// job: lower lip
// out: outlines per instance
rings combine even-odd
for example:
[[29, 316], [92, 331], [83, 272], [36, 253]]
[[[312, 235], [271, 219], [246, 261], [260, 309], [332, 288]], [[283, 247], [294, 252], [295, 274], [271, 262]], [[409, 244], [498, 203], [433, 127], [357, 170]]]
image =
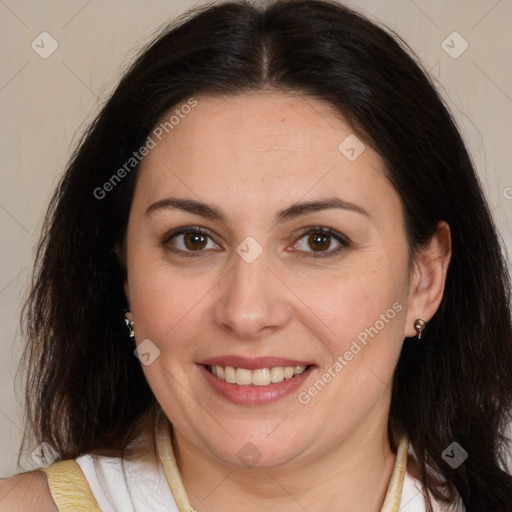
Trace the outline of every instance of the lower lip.
[[216, 377], [209, 371], [205, 365], [200, 364], [199, 368], [206, 380], [213, 389], [213, 390], [226, 399], [235, 404], [248, 406], [269, 404], [278, 400], [292, 393], [297, 390], [314, 369], [314, 366], [310, 366], [301, 374], [290, 379], [286, 379], [278, 383], [273, 383], [266, 386], [247, 385], [245, 386], [229, 383]]

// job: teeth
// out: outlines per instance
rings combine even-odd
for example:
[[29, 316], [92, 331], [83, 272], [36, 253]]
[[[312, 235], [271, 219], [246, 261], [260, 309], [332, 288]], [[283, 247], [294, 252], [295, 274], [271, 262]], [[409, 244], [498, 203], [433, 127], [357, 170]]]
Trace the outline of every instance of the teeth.
[[236, 368], [236, 383], [239, 385], [250, 385], [252, 382], [252, 375], [251, 377], [252, 372], [250, 370], [242, 368], [238, 368], [237, 370]]
[[266, 386], [272, 383], [278, 383], [291, 378], [304, 372], [307, 366], [263, 368], [255, 370], [251, 370], [243, 368], [224, 367], [217, 365], [207, 367], [213, 375], [218, 378], [227, 382], [243, 386], [253, 385], [258, 386]]
[[[236, 370], [232, 367], [226, 367], [224, 370], [224, 380], [229, 383], [236, 383]], [[219, 367], [217, 365], [217, 371]]]
[[293, 367], [285, 367], [284, 370], [284, 379], [289, 379], [293, 377], [294, 375], [295, 368]]
[[258, 386], [265, 386], [270, 384], [271, 382], [270, 370], [268, 368], [259, 369], [251, 372], [252, 373], [251, 380], [251, 384]]
[[270, 379], [272, 383], [276, 383], [280, 382], [285, 379], [284, 378], [284, 369], [281, 367], [275, 367], [270, 370]]

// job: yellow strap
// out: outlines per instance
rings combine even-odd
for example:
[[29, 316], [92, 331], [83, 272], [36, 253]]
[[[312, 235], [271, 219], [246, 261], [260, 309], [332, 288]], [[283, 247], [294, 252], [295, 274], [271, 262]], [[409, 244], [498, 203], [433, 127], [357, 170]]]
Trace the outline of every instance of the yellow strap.
[[157, 417], [156, 426], [156, 436], [158, 456], [163, 467], [166, 478], [177, 505], [180, 512], [197, 512], [190, 504], [186, 491], [182, 482], [174, 453], [172, 447], [169, 423], [165, 415], [162, 412], [160, 418]]
[[397, 451], [395, 463], [387, 491], [384, 503], [381, 512], [396, 512], [399, 510], [404, 479], [405, 477], [407, 462], [409, 442], [407, 437], [403, 437], [400, 442]]
[[52, 497], [56, 504], [59, 512], [101, 512], [101, 511], [91, 491], [87, 481], [79, 465], [74, 459], [70, 459], [54, 463], [45, 468], [38, 469], [46, 473], [49, 487]]

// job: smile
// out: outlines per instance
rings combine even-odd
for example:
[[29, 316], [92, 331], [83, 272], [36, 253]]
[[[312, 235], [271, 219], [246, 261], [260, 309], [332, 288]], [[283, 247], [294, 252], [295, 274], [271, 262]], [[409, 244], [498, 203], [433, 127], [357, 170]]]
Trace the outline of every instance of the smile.
[[269, 368], [263, 368], [252, 370], [245, 368], [235, 368], [230, 366], [210, 365], [206, 367], [211, 373], [219, 379], [231, 384], [235, 384], [239, 386], [267, 386], [271, 384], [276, 384], [292, 378], [303, 373], [307, 367], [305, 366], [280, 366]]

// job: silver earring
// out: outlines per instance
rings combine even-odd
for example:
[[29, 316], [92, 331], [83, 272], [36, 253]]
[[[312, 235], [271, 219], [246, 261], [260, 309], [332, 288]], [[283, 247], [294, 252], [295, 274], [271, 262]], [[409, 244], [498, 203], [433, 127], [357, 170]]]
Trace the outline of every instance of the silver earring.
[[134, 327], [133, 314], [129, 311], [128, 310], [125, 314], [125, 323], [129, 331], [129, 335], [130, 339], [133, 339], [135, 335], [134, 331]]
[[416, 319], [415, 324], [414, 322], [414, 327], [417, 333], [418, 340], [422, 339], [421, 338], [422, 332], [426, 325], [426, 322], [422, 319]]

